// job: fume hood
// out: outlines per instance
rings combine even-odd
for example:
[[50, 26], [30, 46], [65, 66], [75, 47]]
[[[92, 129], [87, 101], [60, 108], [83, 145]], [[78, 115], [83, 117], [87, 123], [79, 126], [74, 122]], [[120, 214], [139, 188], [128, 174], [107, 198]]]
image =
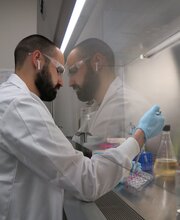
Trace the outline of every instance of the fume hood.
[[[66, 50], [66, 54], [76, 42], [88, 37], [97, 37], [102, 39], [108, 43], [111, 46], [115, 53], [120, 65], [126, 65], [131, 62], [142, 54], [146, 54], [150, 50], [165, 40], [179, 31], [180, 17], [179, 10], [180, 12], [180, 2], [177, 0], [158, 0], [154, 1], [142, 0], [136, 0], [132, 1], [128, 0], [114, 0], [110, 1], [106, 0], [86, 0], [84, 7], [69, 42], [68, 46]], [[38, 19], [38, 32], [43, 33], [43, 25], [49, 25], [49, 31], [51, 31], [51, 38], [60, 46], [70, 18], [75, 2], [76, 1], [68, 1], [64, 0], [60, 1], [54, 0], [49, 3], [48, 1], [44, 1], [44, 13], [41, 12], [41, 6], [39, 6]]]
[[[168, 1], [170, 0], [131, 0], [86, 0], [86, 1], [71, 37], [65, 52], [65, 57], [73, 46], [77, 43], [87, 38], [94, 37], [100, 38], [109, 44], [112, 48], [115, 54], [117, 69], [117, 73], [122, 75], [124, 81], [131, 87], [141, 93], [148, 99], [151, 104], [160, 104], [166, 118], [166, 121], [172, 125], [172, 136], [178, 149], [180, 141], [179, 139], [180, 133], [180, 122], [176, 119], [180, 117], [179, 109], [180, 107], [180, 88], [179, 75], [180, 69], [179, 61], [180, 51], [179, 47], [180, 1], [176, 0]], [[42, 14], [40, 4], [38, 6], [38, 33], [43, 34], [53, 40], [60, 47], [76, 1], [58, 0], [44, 1], [44, 10]], [[68, 86], [68, 78], [65, 73], [64, 80], [64, 87], [60, 91], [57, 98], [53, 103], [53, 115], [58, 126], [63, 128], [64, 134], [71, 136], [78, 129], [79, 112], [81, 104], [78, 100], [75, 93]], [[150, 55], [155, 50], [163, 52], [161, 56], [157, 56], [142, 60], [139, 59], [140, 55]], [[171, 47], [168, 49], [169, 43]]]

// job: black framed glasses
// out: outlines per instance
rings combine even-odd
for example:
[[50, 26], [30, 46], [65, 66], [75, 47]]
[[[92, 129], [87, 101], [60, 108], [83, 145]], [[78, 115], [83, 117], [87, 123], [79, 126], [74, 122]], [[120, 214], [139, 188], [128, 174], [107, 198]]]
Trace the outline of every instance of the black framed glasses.
[[68, 71], [68, 75], [71, 76], [72, 76], [77, 73], [82, 64], [84, 64], [87, 60], [91, 59], [88, 57], [86, 58], [84, 58], [78, 61], [72, 65], [68, 68], [67, 67]]
[[58, 75], [62, 76], [64, 74], [65, 70], [64, 66], [59, 62], [55, 59], [46, 54], [43, 53], [44, 56], [49, 59], [56, 68], [57, 74], [58, 72]]

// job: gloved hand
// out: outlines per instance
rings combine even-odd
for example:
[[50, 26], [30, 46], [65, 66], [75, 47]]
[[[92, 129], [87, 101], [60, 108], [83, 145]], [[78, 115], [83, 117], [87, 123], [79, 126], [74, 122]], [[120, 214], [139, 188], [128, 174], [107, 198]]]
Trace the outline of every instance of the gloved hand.
[[141, 163], [137, 162], [137, 165], [135, 161], [132, 161], [130, 173], [138, 172], [142, 171], [142, 168]]
[[145, 135], [145, 138], [146, 140], [153, 137], [157, 135], [161, 132], [164, 125], [164, 118], [161, 113], [160, 111], [160, 107], [157, 105], [155, 105], [147, 111], [141, 118], [136, 128], [137, 129], [139, 128], [143, 130]]

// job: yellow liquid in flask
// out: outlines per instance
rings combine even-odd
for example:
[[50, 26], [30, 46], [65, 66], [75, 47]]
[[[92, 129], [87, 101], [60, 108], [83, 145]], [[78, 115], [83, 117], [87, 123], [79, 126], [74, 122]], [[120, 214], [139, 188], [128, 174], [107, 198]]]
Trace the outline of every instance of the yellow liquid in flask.
[[155, 160], [154, 169], [154, 174], [157, 176], [175, 176], [177, 164], [177, 160], [176, 159], [162, 158], [158, 158]]

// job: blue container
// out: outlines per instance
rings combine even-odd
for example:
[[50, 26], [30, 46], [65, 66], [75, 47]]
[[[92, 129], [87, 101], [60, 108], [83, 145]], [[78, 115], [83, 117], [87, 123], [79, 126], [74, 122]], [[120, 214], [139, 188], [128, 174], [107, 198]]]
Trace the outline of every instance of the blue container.
[[151, 152], [148, 152], [144, 151], [140, 156], [139, 161], [137, 162], [141, 163], [142, 170], [145, 171], [152, 171], [153, 167], [153, 156]]
[[[153, 168], [153, 154], [151, 152], [147, 152], [146, 151], [142, 152], [140, 156], [138, 161], [141, 165], [141, 169], [144, 171], [152, 172]], [[136, 158], [135, 156], [134, 161], [136, 161], [137, 156]]]

